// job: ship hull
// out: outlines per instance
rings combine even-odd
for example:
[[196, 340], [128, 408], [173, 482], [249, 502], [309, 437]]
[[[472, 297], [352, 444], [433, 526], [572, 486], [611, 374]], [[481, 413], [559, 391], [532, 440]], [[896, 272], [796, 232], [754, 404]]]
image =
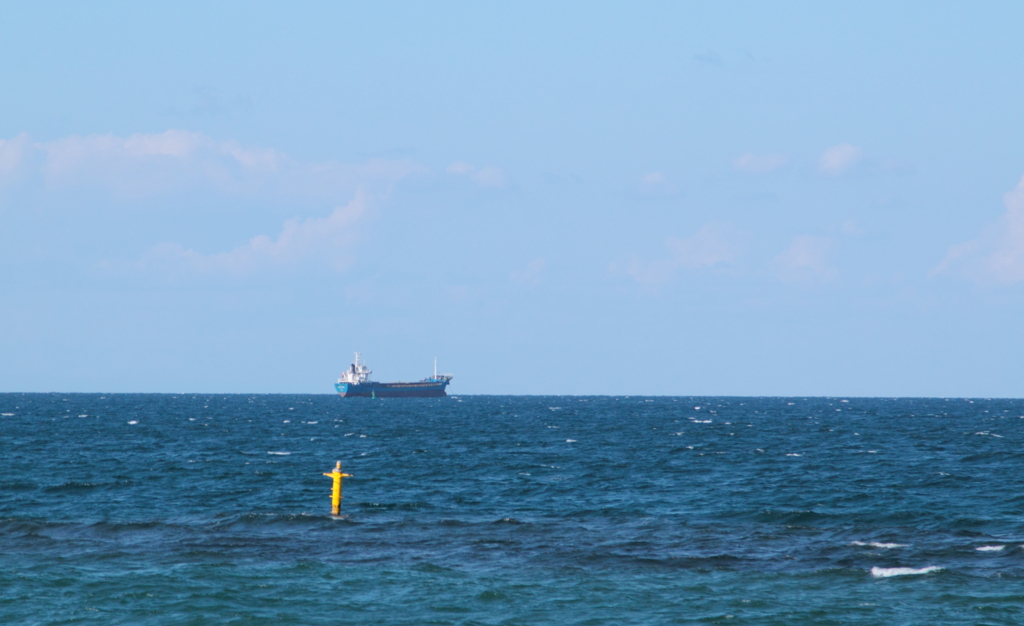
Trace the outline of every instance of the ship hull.
[[445, 380], [436, 382], [432, 381], [427, 381], [411, 383], [384, 383], [366, 382], [357, 384], [340, 382], [335, 385], [337, 391], [341, 397], [367, 397], [386, 398], [409, 397], [447, 397], [446, 388], [449, 382]]

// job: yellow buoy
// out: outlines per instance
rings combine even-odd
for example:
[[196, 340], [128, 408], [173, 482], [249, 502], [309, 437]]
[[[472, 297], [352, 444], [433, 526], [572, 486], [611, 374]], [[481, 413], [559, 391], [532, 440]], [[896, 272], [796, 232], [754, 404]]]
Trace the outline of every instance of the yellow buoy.
[[333, 479], [333, 485], [331, 497], [332, 505], [332, 515], [340, 515], [340, 510], [342, 495], [342, 477], [352, 477], [352, 475], [341, 472], [341, 462], [337, 461], [336, 466], [332, 472], [322, 474]]

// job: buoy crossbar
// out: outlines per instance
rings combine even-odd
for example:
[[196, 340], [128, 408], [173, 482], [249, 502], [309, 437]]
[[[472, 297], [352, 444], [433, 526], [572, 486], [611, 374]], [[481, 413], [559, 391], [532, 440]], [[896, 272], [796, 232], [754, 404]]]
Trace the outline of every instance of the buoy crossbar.
[[342, 497], [342, 478], [352, 476], [341, 471], [341, 462], [337, 461], [336, 466], [332, 472], [323, 474], [324, 476], [331, 477], [333, 481], [331, 497], [333, 515], [339, 515]]

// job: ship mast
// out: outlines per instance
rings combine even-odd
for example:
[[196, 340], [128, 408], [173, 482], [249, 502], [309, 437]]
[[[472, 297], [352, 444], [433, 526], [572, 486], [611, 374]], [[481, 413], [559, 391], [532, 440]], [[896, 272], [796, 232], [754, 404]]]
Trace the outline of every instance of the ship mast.
[[435, 356], [434, 363], [434, 379], [438, 378], [437, 377], [437, 359]]

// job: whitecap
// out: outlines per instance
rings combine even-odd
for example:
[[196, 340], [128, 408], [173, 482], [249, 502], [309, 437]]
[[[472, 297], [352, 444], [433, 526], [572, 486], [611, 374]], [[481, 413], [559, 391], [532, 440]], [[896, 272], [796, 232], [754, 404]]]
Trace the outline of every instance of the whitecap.
[[887, 549], [900, 548], [907, 547], [907, 544], [890, 543], [880, 542], [868, 542], [854, 541], [849, 545], [859, 546], [876, 547], [874, 548]]
[[919, 568], [900, 567], [890, 568], [872, 567], [871, 572], [873, 577], [880, 578], [909, 575], [919, 575], [926, 574], [944, 569], [942, 567], [934, 566]]
[[84, 417], [88, 417], [88, 415], [86, 414], [81, 414], [77, 416], [80, 418]]
[[578, 440], [572, 439], [567, 439], [566, 442], [573, 443], [577, 441]]
[[138, 420], [132, 420], [127, 422], [130, 425], [134, 425], [138, 424]]
[[976, 551], [987, 552], [992, 552], [1001, 551], [1006, 547], [1003, 545], [987, 545], [974, 548]]
[[310, 421], [306, 423], [311, 425], [316, 424], [318, 424], [318, 421]]
[[712, 420], [695, 420], [691, 419], [692, 423], [705, 424], [709, 424], [713, 422]]
[[803, 456], [801, 454], [793, 453], [787, 453], [786, 456], [791, 457], [799, 457]]
[[268, 451], [267, 454], [272, 455], [277, 455], [286, 456], [291, 454], [290, 452], [282, 451]]
[[6, 417], [7, 416], [13, 416], [16, 414], [12, 413], [2, 413], [1, 415]]

